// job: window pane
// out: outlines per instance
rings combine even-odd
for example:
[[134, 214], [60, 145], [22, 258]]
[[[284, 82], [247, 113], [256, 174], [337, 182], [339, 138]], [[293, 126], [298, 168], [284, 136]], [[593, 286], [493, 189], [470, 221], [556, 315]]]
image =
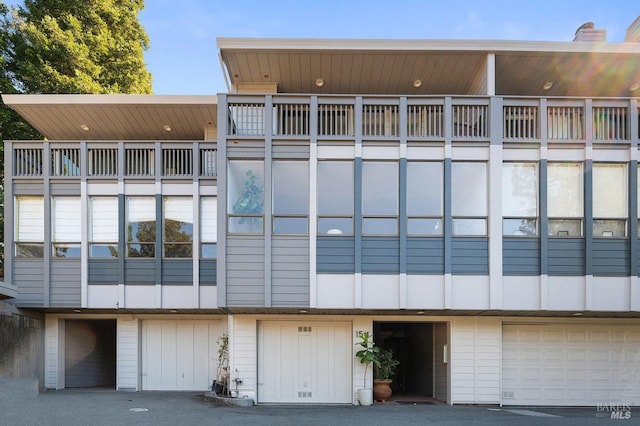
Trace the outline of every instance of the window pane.
[[478, 162], [452, 162], [452, 180], [451, 184], [452, 196], [452, 212], [453, 216], [486, 216], [487, 208], [487, 185], [486, 164]]
[[593, 216], [601, 218], [625, 218], [628, 216], [627, 211], [628, 195], [627, 186], [627, 169], [625, 164], [611, 164], [593, 163]]
[[164, 243], [189, 243], [193, 241], [193, 199], [185, 197], [164, 197]]
[[262, 215], [264, 212], [264, 169], [262, 161], [229, 161], [228, 168], [228, 206], [227, 211], [230, 214], [243, 215]]
[[156, 202], [154, 197], [127, 197], [127, 242], [129, 243], [127, 253], [128, 257], [155, 257], [156, 228], [156, 221], [155, 217], [156, 209]]
[[332, 235], [341, 235], [346, 234], [348, 235], [353, 234], [353, 218], [324, 217], [318, 219], [318, 230], [319, 234]]
[[16, 257], [27, 258], [42, 258], [44, 254], [44, 247], [43, 243], [38, 244], [36, 243], [16, 243]]
[[520, 216], [537, 217], [538, 182], [537, 175], [536, 164], [532, 163], [503, 163], [502, 193], [503, 201], [503, 216]]
[[305, 217], [275, 217], [273, 224], [273, 232], [277, 234], [308, 234], [308, 219]]
[[118, 245], [98, 244], [90, 244], [90, 257], [95, 258], [118, 258]]
[[117, 197], [92, 197], [90, 200], [90, 206], [91, 218], [89, 239], [93, 242], [118, 242], [118, 201]]
[[583, 192], [582, 165], [579, 163], [548, 163], [548, 216], [560, 218], [579, 218], [583, 216]]
[[398, 233], [397, 224], [397, 218], [363, 218], [363, 226], [362, 230], [363, 234], [374, 235], [395, 235]]
[[52, 227], [53, 233], [52, 238], [53, 242], [81, 242], [81, 227], [80, 197], [54, 197], [52, 200]]
[[398, 163], [392, 162], [377, 162], [363, 161], [362, 180], [362, 207], [363, 215], [398, 215], [398, 198], [399, 194], [398, 183]]
[[43, 197], [16, 197], [16, 216], [17, 220], [16, 229], [16, 234], [15, 238], [17, 242], [38, 242], [42, 243], [44, 240], [44, 201]]
[[81, 254], [81, 249], [79, 244], [54, 244], [54, 248], [53, 253], [54, 257], [63, 258], [79, 258]]
[[409, 218], [407, 224], [407, 228], [408, 234], [415, 235], [442, 235], [442, 222], [440, 218]]
[[204, 258], [217, 258], [217, 244], [202, 244], [201, 247], [201, 257]]
[[307, 161], [273, 161], [273, 213], [279, 215], [304, 215], [308, 214], [309, 208], [309, 167]]
[[217, 242], [217, 197], [202, 197], [201, 200], [200, 223], [201, 231], [201, 241], [210, 243]]
[[548, 222], [548, 232], [549, 236], [558, 237], [582, 237], [582, 221], [579, 219], [550, 219]]
[[407, 214], [410, 216], [442, 216], [443, 188], [443, 170], [442, 163], [436, 162], [407, 162]]
[[453, 219], [453, 235], [462, 235], [466, 236], [475, 235], [487, 235], [486, 219], [465, 218], [463, 219]]
[[594, 219], [593, 224], [593, 237], [601, 237], [608, 238], [606, 237], [625, 238], [626, 236], [626, 220], [610, 220]]
[[352, 216], [354, 211], [354, 180], [353, 163], [345, 161], [339, 162], [320, 161], [318, 164], [318, 189], [317, 193], [318, 201], [318, 215], [337, 215]]
[[518, 218], [513, 219], [503, 219], [503, 235], [508, 236], [537, 236], [537, 219]]
[[259, 234], [263, 232], [263, 217], [234, 217], [228, 217], [228, 225], [230, 233], [240, 233], [255, 234]]
[[172, 243], [168, 244], [164, 244], [164, 257], [169, 258], [191, 258], [193, 253], [192, 244], [183, 244]]

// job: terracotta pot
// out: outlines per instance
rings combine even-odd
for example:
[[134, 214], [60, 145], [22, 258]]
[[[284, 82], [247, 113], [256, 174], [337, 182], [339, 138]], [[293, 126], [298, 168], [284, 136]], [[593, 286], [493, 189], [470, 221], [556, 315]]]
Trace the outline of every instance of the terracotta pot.
[[373, 394], [375, 401], [385, 402], [392, 395], [392, 391], [390, 387], [392, 380], [374, 380]]

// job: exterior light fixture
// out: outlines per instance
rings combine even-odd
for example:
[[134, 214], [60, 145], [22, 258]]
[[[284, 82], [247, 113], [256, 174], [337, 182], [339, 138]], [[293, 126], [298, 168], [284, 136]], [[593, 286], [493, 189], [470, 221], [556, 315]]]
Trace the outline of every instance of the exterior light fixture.
[[174, 309], [172, 309], [168, 312], [173, 313], [178, 313], [178, 311]]
[[629, 90], [632, 91], [638, 91], [636, 90], [640, 89], [640, 83], [634, 83], [634, 84], [630, 86]]
[[571, 315], [573, 316], [580, 316], [584, 315], [580, 312], [576, 312]]
[[543, 86], [543, 90], [548, 90], [552, 88], [554, 84], [552, 81], [547, 81]]
[[172, 129], [170, 125], [164, 125], [163, 128], [165, 131], [170, 132], [172, 131]]
[[308, 311], [303, 309], [302, 309], [298, 311], [300, 312], [298, 313], [304, 314], [308, 313]]
[[323, 87], [325, 83], [323, 78], [317, 78], [315, 81], [315, 85], [318, 87]]
[[414, 88], [418, 88], [422, 86], [423, 81], [419, 79], [415, 79], [412, 84]]
[[76, 313], [80, 313], [83, 312], [79, 309], [74, 309], [73, 312]]
[[82, 124], [79, 126], [81, 130], [85, 131], [89, 131], [89, 126], [86, 124]]
[[423, 311], [417, 311], [416, 313], [419, 315], [423, 315], [426, 313]]

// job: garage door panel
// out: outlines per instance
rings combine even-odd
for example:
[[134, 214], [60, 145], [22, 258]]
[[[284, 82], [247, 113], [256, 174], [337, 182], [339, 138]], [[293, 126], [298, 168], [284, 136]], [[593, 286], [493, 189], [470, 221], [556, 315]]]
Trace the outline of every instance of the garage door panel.
[[217, 340], [222, 334], [222, 323], [218, 320], [147, 320], [143, 322], [142, 353], [142, 367], [143, 373], [142, 386], [143, 390], [205, 390], [209, 389], [215, 375], [217, 354]]
[[[551, 324], [540, 325], [532, 324], [504, 324], [503, 329], [502, 384], [504, 405], [591, 405], [620, 402], [640, 405], [640, 382], [635, 372], [637, 359], [640, 352], [640, 341], [633, 342], [634, 336], [639, 334], [638, 327], [629, 325], [587, 325]], [[532, 340], [536, 335], [540, 337], [537, 342]]]
[[312, 403], [351, 403], [351, 387], [350, 374], [345, 373], [351, 370], [351, 358], [350, 346], [351, 326], [347, 323], [294, 322], [290, 321], [264, 321], [259, 324], [258, 373], [258, 402], [285, 403], [291, 402]]

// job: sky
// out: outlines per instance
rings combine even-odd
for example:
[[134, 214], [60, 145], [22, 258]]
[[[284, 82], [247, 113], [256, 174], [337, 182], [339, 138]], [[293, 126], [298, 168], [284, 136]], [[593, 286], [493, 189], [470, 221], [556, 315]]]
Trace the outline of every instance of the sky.
[[[640, 0], [353, 0], [180, 0], [147, 0], [139, 19], [150, 37], [150, 48], [145, 54], [148, 70], [152, 73], [154, 94], [214, 94], [228, 91], [223, 76], [216, 45], [216, 37], [409, 39], [463, 39], [571, 41], [578, 27], [587, 22], [594, 22], [595, 28], [607, 30], [607, 41], [622, 42], [627, 28], [640, 14]], [[4, 1], [9, 5], [22, 4], [18, 0]]]

